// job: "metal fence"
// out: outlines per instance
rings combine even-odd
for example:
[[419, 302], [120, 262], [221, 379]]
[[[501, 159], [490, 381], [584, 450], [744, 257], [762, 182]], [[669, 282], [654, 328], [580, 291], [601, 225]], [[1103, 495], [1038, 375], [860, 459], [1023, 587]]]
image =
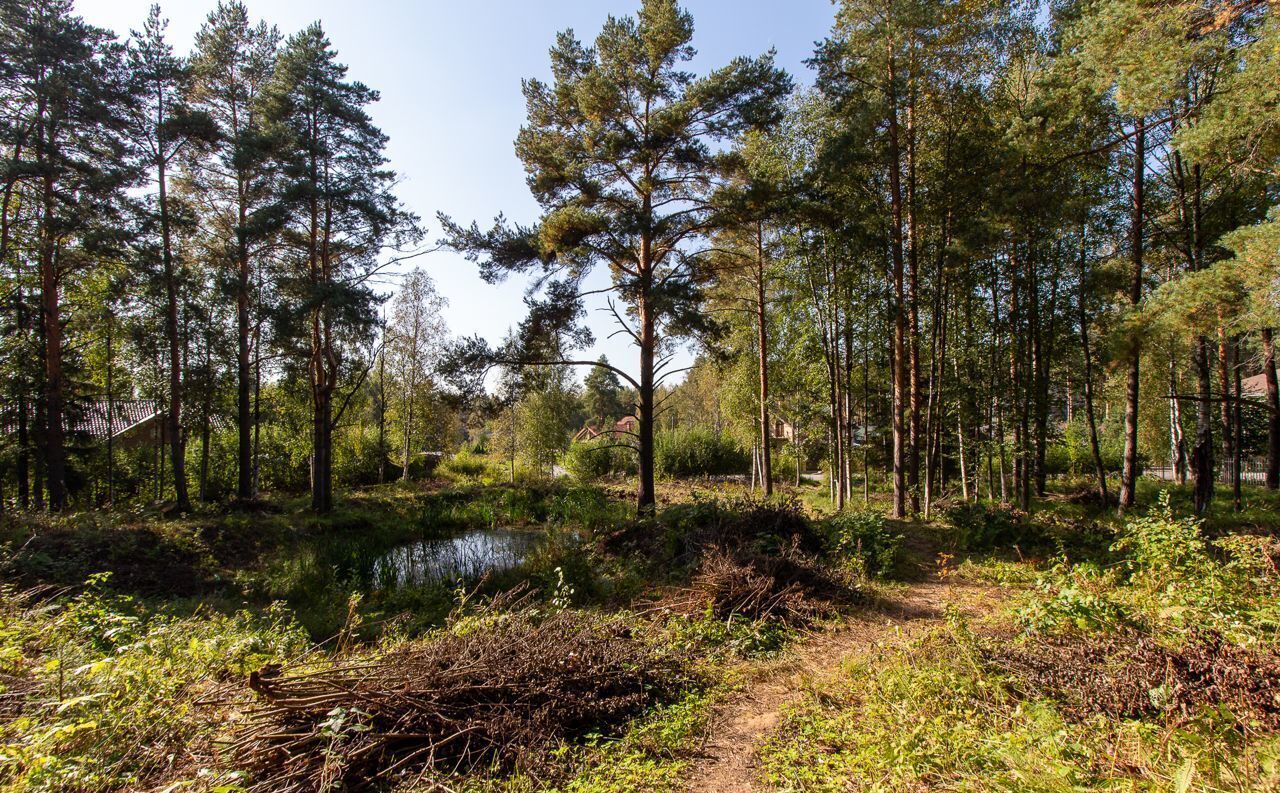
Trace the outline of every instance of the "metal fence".
[[[1241, 464], [1241, 481], [1245, 483], [1252, 483], [1261, 484], [1265, 482], [1265, 477], [1267, 462], [1265, 458], [1257, 457], [1243, 460]], [[1235, 460], [1216, 461], [1216, 481], [1225, 484], [1231, 484], [1234, 480]], [[1175, 469], [1170, 466], [1148, 466], [1144, 472], [1146, 476], [1166, 481], [1177, 481]]]

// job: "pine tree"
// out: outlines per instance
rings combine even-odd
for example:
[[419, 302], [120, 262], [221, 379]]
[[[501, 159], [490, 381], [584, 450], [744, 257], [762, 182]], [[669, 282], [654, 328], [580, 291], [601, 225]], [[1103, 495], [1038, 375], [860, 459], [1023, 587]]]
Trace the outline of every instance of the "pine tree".
[[[682, 68], [693, 56], [693, 19], [672, 0], [644, 0], [637, 17], [609, 18], [593, 47], [587, 48], [568, 31], [560, 34], [551, 52], [553, 84], [531, 79], [523, 83], [529, 119], [517, 138], [516, 151], [530, 174], [529, 184], [544, 213], [536, 228], [508, 227], [500, 217], [493, 230], [464, 229], [443, 218], [451, 246], [482, 262], [482, 276], [495, 282], [512, 273], [541, 270], [550, 281], [530, 329], [567, 331], [581, 315], [581, 283], [596, 264], [607, 264], [612, 278], [612, 295], [626, 306], [634, 322], [615, 311], [619, 324], [639, 350], [638, 379], [614, 369], [638, 394], [639, 452], [638, 509], [651, 512], [655, 504], [653, 452], [655, 393], [669, 364], [663, 339], [707, 329], [700, 310], [700, 262], [686, 246], [708, 230], [713, 213], [707, 188], [716, 175], [716, 155], [710, 144], [777, 120], [791, 81], [773, 65], [772, 53], [755, 59], [740, 58], [700, 79]], [[526, 352], [518, 357], [525, 363], [547, 363]], [[555, 363], [594, 364], [554, 358]]]
[[183, 282], [175, 256], [174, 226], [175, 220], [170, 197], [169, 168], [193, 141], [213, 140], [215, 130], [211, 119], [202, 113], [192, 113], [185, 100], [188, 78], [186, 66], [173, 52], [163, 35], [168, 22], [162, 18], [159, 5], [153, 5], [141, 32], [134, 31], [127, 54], [134, 99], [131, 109], [131, 133], [139, 146], [144, 164], [154, 182], [156, 192], [150, 212], [158, 223], [161, 266], [159, 277], [165, 291], [164, 334], [167, 342], [169, 387], [166, 416], [166, 428], [170, 449], [176, 513], [189, 512], [191, 507], [185, 468], [185, 441], [183, 419], [183, 340], [179, 325], [179, 306]]
[[590, 420], [601, 428], [606, 428], [623, 416], [629, 410], [624, 403], [622, 383], [617, 374], [610, 368], [607, 356], [601, 355], [596, 364], [583, 378], [583, 404]]
[[281, 177], [281, 190], [275, 211], [281, 220], [280, 233], [287, 250], [282, 286], [288, 303], [280, 311], [286, 337], [297, 343], [306, 360], [312, 404], [312, 508], [321, 513], [333, 508], [333, 431], [347, 403], [334, 404], [346, 363], [349, 369], [355, 343], [374, 331], [378, 301], [367, 281], [380, 268], [379, 257], [387, 245], [404, 245], [419, 238], [415, 217], [404, 211], [392, 192], [396, 175], [386, 167], [386, 136], [374, 124], [364, 108], [379, 98], [376, 92], [361, 83], [346, 81], [346, 71], [319, 25], [314, 24], [289, 39], [282, 51], [264, 103]]
[[255, 351], [260, 362], [261, 349], [255, 350], [255, 304], [259, 323], [264, 309], [256, 285], [271, 238], [269, 209], [276, 191], [263, 124], [262, 94], [273, 73], [280, 39], [279, 31], [263, 22], [253, 25], [243, 3], [220, 1], [196, 35], [192, 64], [191, 105], [211, 117], [218, 131], [215, 147], [186, 163], [191, 189], [208, 209], [201, 222], [206, 247], [219, 259], [230, 277], [235, 302], [236, 350], [237, 499], [246, 500], [255, 496], [254, 414], [251, 399], [262, 371], [254, 365]]
[[36, 211], [31, 236], [39, 282], [43, 366], [43, 394], [37, 413], [49, 508], [59, 511], [68, 505], [66, 436], [68, 411], [73, 394], [65, 358], [67, 350], [63, 292], [69, 281], [92, 259], [82, 254], [119, 241], [124, 188], [133, 178], [130, 153], [123, 136], [130, 97], [121, 66], [121, 49], [109, 32], [87, 24], [73, 13], [69, 0], [4, 1], [0, 6], [0, 84], [7, 103], [6, 148], [21, 146], [24, 153], [11, 172]]

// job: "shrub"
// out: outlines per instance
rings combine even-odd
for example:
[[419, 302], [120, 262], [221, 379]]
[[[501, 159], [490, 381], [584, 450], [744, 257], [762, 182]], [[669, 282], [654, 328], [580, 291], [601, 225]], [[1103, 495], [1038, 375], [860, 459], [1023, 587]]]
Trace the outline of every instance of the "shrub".
[[797, 456], [799, 459], [801, 470], [807, 470], [809, 454], [807, 450], [802, 449], [793, 443], [787, 443], [775, 449], [772, 458], [772, 471], [774, 480], [784, 482], [794, 482], [796, 477]]
[[[299, 656], [309, 643], [305, 634], [283, 610], [272, 608], [261, 616], [243, 612], [228, 616], [214, 613], [183, 617], [152, 613], [132, 598], [113, 595], [104, 589], [105, 577], [95, 577], [82, 595], [44, 602], [0, 588], [0, 678], [5, 681], [7, 707], [15, 708], [0, 725], [0, 784], [4, 789], [33, 791], [157, 789], [178, 774], [194, 777], [167, 789], [192, 786], [202, 757], [207, 757], [218, 730], [216, 710], [198, 703], [220, 684], [268, 664]], [[230, 780], [208, 777], [212, 789]]]
[[488, 466], [485, 460], [479, 456], [466, 451], [460, 451], [451, 458], [442, 462], [436, 469], [443, 475], [453, 479], [478, 480], [486, 471]]
[[563, 465], [570, 475], [579, 481], [588, 482], [611, 476], [633, 473], [636, 469], [635, 451], [611, 438], [603, 436], [592, 440], [572, 444], [564, 454]]
[[[1051, 475], [1092, 475], [1095, 471], [1087, 421], [1083, 416], [1078, 416], [1065, 426], [1062, 435], [1048, 445], [1046, 452], [1046, 472]], [[1105, 472], [1117, 474], [1122, 470], [1124, 442], [1121, 423], [1115, 421], [1099, 426], [1099, 450]], [[1139, 472], [1145, 465], [1146, 457], [1139, 454]]]
[[749, 456], [738, 444], [728, 437], [710, 430], [696, 428], [658, 433], [655, 439], [655, 469], [659, 475], [671, 477], [685, 477], [742, 474], [749, 470]]
[[1212, 567], [1208, 546], [1201, 532], [1202, 521], [1192, 516], [1175, 517], [1169, 502], [1169, 493], [1166, 489], [1158, 495], [1157, 504], [1147, 515], [1130, 519], [1114, 546], [1115, 550], [1128, 553], [1130, 560], [1130, 567], [1150, 577], [1157, 586], [1174, 579], [1200, 578]]
[[1032, 633], [1052, 634], [1072, 630], [1083, 632], [1111, 631], [1134, 625], [1126, 606], [1115, 598], [1118, 577], [1114, 571], [1103, 569], [1092, 563], [1069, 565], [1061, 561], [1037, 579], [1025, 606], [1018, 611], [1019, 620], [1025, 630]]
[[775, 554], [795, 548], [810, 554], [821, 552], [823, 545], [822, 538], [806, 516], [798, 499], [766, 500], [745, 497], [731, 500], [696, 498], [691, 503], [674, 505], [663, 512], [661, 521], [683, 552], [694, 555], [712, 547], [744, 548], [767, 554]]
[[833, 550], [855, 565], [859, 573], [870, 576], [883, 576], [892, 571], [896, 564], [903, 540], [903, 535], [889, 532], [883, 514], [871, 510], [839, 512], [823, 521], [823, 529]]
[[1007, 547], [1025, 541], [1027, 534], [1023, 513], [1009, 508], [979, 503], [960, 503], [946, 510], [944, 516], [945, 522], [955, 530], [954, 542], [958, 549], [969, 551], [987, 551], [1002, 547]]

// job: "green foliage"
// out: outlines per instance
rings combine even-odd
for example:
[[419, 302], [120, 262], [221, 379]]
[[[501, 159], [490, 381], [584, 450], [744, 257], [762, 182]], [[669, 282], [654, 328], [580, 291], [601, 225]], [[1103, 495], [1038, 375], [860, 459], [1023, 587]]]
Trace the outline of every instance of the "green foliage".
[[888, 528], [883, 513], [872, 510], [838, 512], [823, 521], [822, 528], [833, 550], [854, 565], [857, 573], [877, 577], [886, 576], [894, 570], [900, 554], [904, 537], [899, 533], [893, 533]]
[[693, 428], [659, 432], [655, 438], [655, 469], [658, 474], [673, 478], [747, 473], [750, 463], [748, 455], [736, 442], [727, 436], [708, 429]]
[[622, 384], [616, 373], [612, 369], [607, 368], [608, 358], [601, 354], [598, 363], [602, 365], [592, 367], [583, 378], [582, 404], [588, 420], [596, 422], [602, 428], [607, 427], [627, 413], [627, 409], [624, 403]]
[[1114, 548], [1117, 552], [1128, 553], [1130, 569], [1145, 577], [1152, 587], [1162, 587], [1188, 578], [1195, 579], [1203, 577], [1215, 564], [1209, 557], [1208, 545], [1201, 532], [1202, 521], [1192, 516], [1176, 517], [1170, 505], [1168, 490], [1159, 493], [1157, 504], [1147, 515], [1130, 518]]
[[[39, 602], [8, 589], [0, 591], [0, 673], [9, 691], [20, 696], [15, 717], [0, 724], [0, 780], [7, 790], [43, 791], [137, 789], [173, 773], [175, 767], [193, 778], [200, 769], [192, 761], [206, 751], [219, 729], [217, 710], [196, 704], [220, 681], [242, 677], [264, 665], [297, 657], [309, 644], [308, 638], [284, 611], [274, 607], [261, 613], [198, 613], [188, 616], [151, 611], [132, 598], [110, 594], [103, 586], [108, 579], [98, 576], [77, 597]], [[205, 772], [224, 784], [235, 779], [212, 771]]]
[[477, 482], [484, 475], [489, 468], [489, 462], [484, 458], [470, 451], [460, 451], [441, 463], [437, 470], [442, 476], [459, 481]]
[[810, 690], [759, 752], [764, 783], [777, 789], [831, 792], [866, 789], [907, 792], [927, 788], [967, 791], [1165, 790], [1172, 780], [1185, 780], [1178, 789], [1267, 789], [1279, 782], [1280, 740], [1222, 729], [1212, 717], [1182, 720], [1171, 726], [1099, 716], [1084, 722], [1068, 719], [1050, 700], [1027, 695], [1001, 672], [983, 662], [980, 641], [958, 622], [924, 639], [847, 662], [839, 679]]
[[979, 502], [957, 504], [947, 509], [944, 514], [944, 520], [953, 530], [952, 541], [957, 549], [968, 551], [988, 551], [999, 548], [1006, 548], [1025, 540], [1027, 536], [1025, 517], [1022, 513], [1007, 507]]
[[1274, 541], [1264, 537], [1230, 536], [1214, 541], [1205, 538], [1199, 518], [1177, 516], [1170, 505], [1168, 491], [1162, 491], [1149, 513], [1128, 519], [1112, 548], [1120, 563], [1109, 566], [1056, 564], [1040, 576], [1019, 614], [1025, 628], [1034, 632], [1089, 631], [1135, 628], [1155, 635], [1170, 636], [1173, 641], [1192, 631], [1212, 631], [1239, 643], [1273, 640], [1280, 628], [1280, 578], [1273, 561]]
[[1119, 573], [1091, 564], [1069, 565], [1062, 561], [1037, 579], [1031, 595], [1017, 615], [1025, 630], [1038, 633], [1056, 633], [1072, 629], [1082, 632], [1109, 631], [1134, 625], [1133, 620], [1126, 605], [1116, 597], [1116, 588], [1120, 582]]
[[[1068, 475], [1093, 476], [1096, 471], [1094, 464], [1086, 419], [1081, 415], [1064, 425], [1061, 437], [1047, 446], [1045, 464], [1047, 473], [1052, 476]], [[1118, 426], [1100, 427], [1099, 446], [1105, 472], [1115, 474], [1121, 472], [1123, 460], [1123, 437], [1116, 430]]]
[[636, 469], [635, 449], [607, 436], [601, 436], [591, 440], [572, 444], [566, 452], [562, 462], [569, 474], [579, 481], [586, 482], [594, 481], [607, 477], [634, 473]]
[[751, 620], [737, 614], [726, 620], [715, 617], [709, 606], [705, 613], [694, 617], [675, 616], [669, 621], [666, 627], [671, 634], [671, 640], [692, 650], [709, 648], [715, 651], [727, 653], [730, 657], [751, 658], [774, 656], [786, 648], [795, 638], [794, 632], [779, 620]]

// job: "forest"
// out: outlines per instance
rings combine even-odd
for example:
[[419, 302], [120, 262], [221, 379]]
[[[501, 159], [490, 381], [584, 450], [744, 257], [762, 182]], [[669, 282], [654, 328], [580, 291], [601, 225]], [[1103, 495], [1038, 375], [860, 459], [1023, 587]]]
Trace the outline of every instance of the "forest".
[[[674, 0], [635, 0], [633, 10], [547, 40], [549, 72], [523, 79], [524, 122], [510, 133], [537, 216], [459, 217], [447, 207], [409, 207], [376, 114], [380, 91], [353, 78], [321, 22], [285, 32], [238, 0], [216, 1], [192, 40], [174, 40], [160, 4], [126, 32], [91, 25], [70, 0], [0, 1], [0, 791], [901, 791], [934, 790], [1263, 791], [1280, 789], [1280, 398], [1274, 333], [1280, 325], [1280, 23], [1265, 0], [835, 0], [799, 75], [780, 68], [776, 51], [748, 52], [703, 68], [693, 14]], [[450, 329], [442, 268], [464, 266], [526, 306], [502, 339]], [[629, 345], [627, 359], [599, 354], [604, 336]]]

